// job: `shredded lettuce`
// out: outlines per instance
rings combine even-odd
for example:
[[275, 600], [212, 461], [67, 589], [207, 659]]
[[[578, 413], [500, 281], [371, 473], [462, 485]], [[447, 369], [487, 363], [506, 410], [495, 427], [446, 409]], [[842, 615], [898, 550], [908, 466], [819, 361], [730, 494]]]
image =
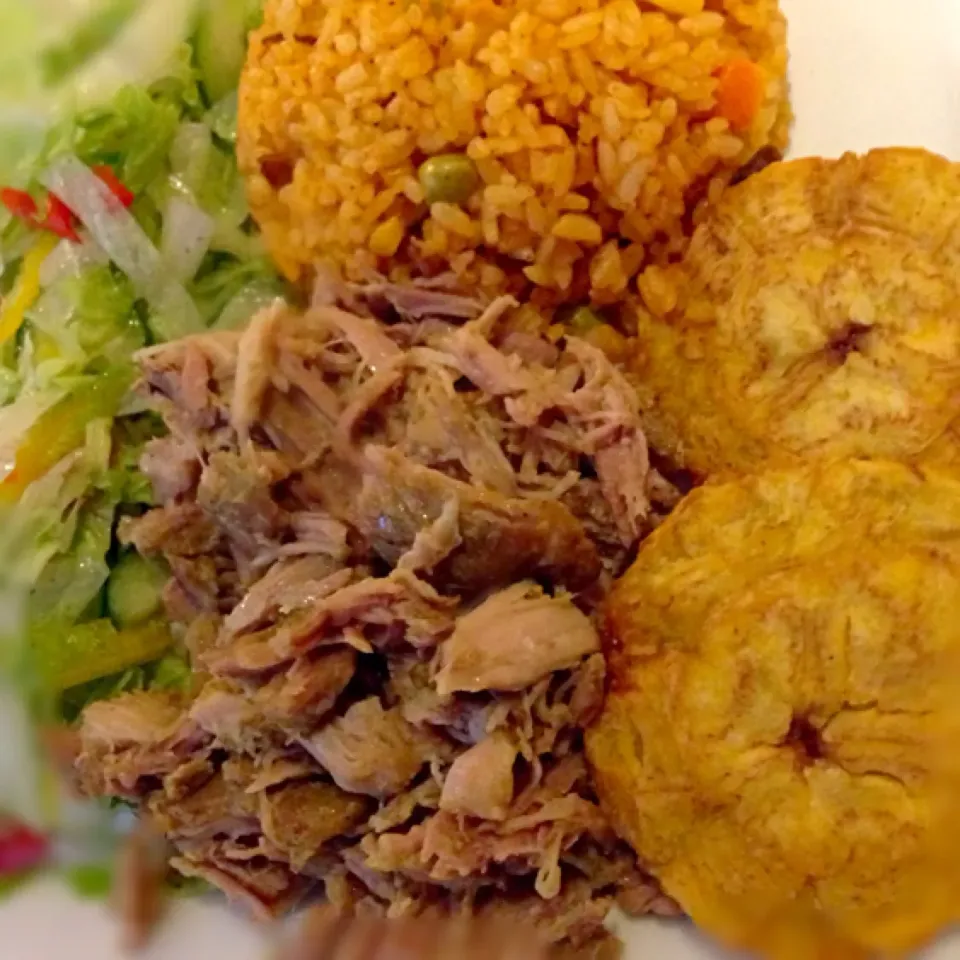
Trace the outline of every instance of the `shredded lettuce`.
[[44, 84], [49, 87], [55, 87], [65, 80], [85, 63], [108, 46], [135, 14], [139, 5], [139, 0], [107, 0], [102, 4], [95, 6], [76, 26], [69, 35], [52, 43], [41, 52], [39, 67]]
[[106, 497], [98, 496], [77, 510], [74, 522], [74, 535], [68, 547], [49, 562], [34, 587], [28, 603], [28, 615], [33, 622], [52, 618], [57, 624], [73, 624], [87, 613], [99, 614], [99, 608], [95, 604], [109, 576], [110, 569], [107, 559], [111, 546], [115, 507]]
[[[17, 348], [0, 350], [0, 400], [17, 398], [13, 409], [0, 410], [0, 452], [7, 449], [4, 438], [21, 436], [56, 402], [68, 402], [84, 388], [80, 374], [103, 375], [108, 367], [128, 363], [137, 347], [205, 327], [232, 327], [245, 323], [255, 311], [284, 291], [250, 220], [231, 144], [209, 126], [210, 98], [191, 62], [190, 47], [182, 47], [168, 74], [148, 86], [125, 86], [108, 102], [82, 112], [59, 126], [35, 165], [29, 181], [36, 187], [41, 180], [62, 192], [90, 227], [94, 237], [83, 245], [88, 251], [71, 259], [59, 248], [43, 272], [48, 281], [38, 301], [27, 312], [27, 323]], [[101, 165], [109, 167], [136, 198], [129, 213], [116, 207], [90, 170]], [[14, 277], [23, 228], [15, 224], [0, 238], [0, 250], [14, 266], [3, 278]], [[174, 245], [177, 223], [165, 224], [169, 216], [193, 224], [190, 247]], [[128, 407], [127, 401], [116, 400], [115, 412]]]
[[110, 104], [88, 110], [76, 117], [72, 146], [78, 157], [89, 165], [105, 164], [111, 166], [120, 178], [135, 194], [141, 192], [165, 172], [168, 157], [180, 123], [183, 105], [167, 86], [162, 92], [136, 87], [128, 87], [121, 90]]
[[174, 72], [179, 53], [195, 29], [200, 6], [207, 0], [32, 0], [0, 6], [0, 182], [18, 185], [28, 181], [52, 131], [78, 108], [92, 107], [107, 101], [124, 87], [142, 87]]
[[199, 5], [197, 0], [141, 0], [136, 13], [125, 24], [113, 43], [103, 49], [69, 77], [69, 89], [57, 88], [56, 93], [61, 104], [77, 104], [85, 106], [103, 101], [125, 86], [149, 84], [170, 74], [179, 51], [194, 29]]
[[89, 704], [125, 693], [149, 689], [174, 691], [187, 689], [192, 680], [189, 664], [179, 654], [171, 653], [158, 660], [122, 671], [67, 690], [60, 698], [58, 710], [60, 716], [65, 722], [72, 723]]
[[18, 186], [28, 178], [31, 164], [42, 149], [50, 122], [50, 108], [44, 96], [44, 85], [39, 64], [40, 54], [50, 35], [49, 19], [44, 16], [44, 3], [30, 1], [0, 4], [0, 37], [2, 41], [2, 55], [0, 59], [0, 180]]
[[146, 443], [163, 433], [163, 424], [153, 413], [119, 418], [113, 423], [113, 446], [110, 467], [103, 479], [102, 490], [127, 512], [132, 508], [152, 506], [154, 502], [152, 488], [149, 481], [138, 467]]
[[135, 309], [136, 297], [129, 281], [108, 265], [92, 265], [74, 274], [68, 274], [49, 287], [30, 314], [33, 329], [44, 336], [65, 370], [69, 363], [76, 372], [85, 372], [98, 362], [125, 363], [132, 365], [132, 353], [145, 344], [145, 332]]
[[239, 327], [247, 323], [256, 310], [286, 293], [285, 287], [266, 257], [258, 257], [244, 261], [230, 255], [212, 254], [207, 257], [189, 290], [198, 306], [207, 326], [221, 328]]
[[205, 117], [205, 121], [215, 136], [226, 144], [235, 145], [237, 140], [238, 128], [238, 111], [239, 107], [237, 90], [232, 92], [214, 104]]
[[[0, 716], [27, 753], [0, 758], [0, 801], [34, 820], [49, 808], [47, 785], [24, 718], [74, 722], [87, 704], [128, 690], [188, 688], [191, 671], [159, 620], [121, 630], [108, 618], [107, 585], [119, 555], [117, 522], [152, 506], [151, 486], [138, 467], [144, 446], [162, 427], [129, 390], [136, 379], [135, 350], [188, 331], [240, 327], [260, 308], [290, 292], [271, 264], [249, 213], [236, 160], [237, 86], [247, 35], [262, 15], [261, 0], [33, 0], [0, 6], [0, 185], [26, 188], [42, 203], [47, 186], [79, 216], [82, 245], [64, 241], [47, 254], [15, 337], [0, 345], [0, 687], [16, 686], [17, 700], [0, 690]], [[24, 260], [37, 245], [36, 231], [0, 212], [0, 296], [15, 288]], [[82, 887], [102, 889], [104, 878], [93, 860], [84, 860], [72, 879]], [[95, 169], [106, 167], [134, 197], [128, 210], [116, 200]]]

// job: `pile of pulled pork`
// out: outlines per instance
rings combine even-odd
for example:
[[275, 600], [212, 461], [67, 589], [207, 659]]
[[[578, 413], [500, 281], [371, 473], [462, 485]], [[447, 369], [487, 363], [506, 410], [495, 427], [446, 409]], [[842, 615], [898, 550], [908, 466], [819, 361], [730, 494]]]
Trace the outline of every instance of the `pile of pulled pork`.
[[652, 468], [633, 390], [603, 353], [575, 337], [552, 339], [509, 299], [485, 305], [428, 284], [403, 288], [381, 284], [322, 298], [303, 314], [278, 304], [257, 316], [246, 331], [203, 334], [142, 352], [143, 387], [170, 433], [151, 444], [142, 462], [162, 506], [125, 526], [120, 534], [146, 555], [163, 555], [173, 572], [164, 597], [196, 673], [190, 694], [135, 693], [90, 706], [82, 719], [78, 776], [87, 794], [130, 799], [172, 842], [176, 870], [211, 882], [264, 918], [277, 915], [319, 885], [334, 904], [396, 916], [451, 910], [518, 920], [578, 956], [605, 956], [616, 947], [602, 925], [615, 901], [632, 914], [673, 909], [609, 829], [595, 799], [584, 760], [581, 731], [601, 706], [605, 667], [591, 610], [676, 493]]

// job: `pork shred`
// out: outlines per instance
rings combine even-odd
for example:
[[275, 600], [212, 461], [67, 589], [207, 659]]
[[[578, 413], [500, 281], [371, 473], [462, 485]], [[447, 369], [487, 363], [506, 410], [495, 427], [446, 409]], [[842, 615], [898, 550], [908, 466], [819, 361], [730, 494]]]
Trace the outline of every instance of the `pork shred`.
[[591, 614], [607, 583], [621, 572], [640, 538], [654, 526], [669, 485], [652, 470], [634, 392], [621, 371], [585, 342], [550, 339], [506, 298], [485, 306], [434, 281], [409, 287], [325, 285], [306, 314], [274, 305], [242, 332], [207, 333], [141, 352], [142, 390], [169, 430], [146, 450], [143, 468], [153, 483], [159, 507], [122, 527], [121, 536], [145, 554], [164, 556], [173, 574], [165, 593], [170, 619], [180, 623], [195, 675], [189, 693], [134, 693], [90, 706], [80, 722], [78, 780], [89, 795], [126, 797], [172, 845], [174, 868], [213, 883], [262, 919], [278, 916], [319, 884], [338, 906], [400, 918], [446, 911], [517, 923], [579, 956], [598, 956], [612, 945], [603, 922], [614, 902], [664, 912], [664, 898], [609, 829], [596, 801], [582, 753], [582, 727], [595, 716], [603, 696], [604, 662]]

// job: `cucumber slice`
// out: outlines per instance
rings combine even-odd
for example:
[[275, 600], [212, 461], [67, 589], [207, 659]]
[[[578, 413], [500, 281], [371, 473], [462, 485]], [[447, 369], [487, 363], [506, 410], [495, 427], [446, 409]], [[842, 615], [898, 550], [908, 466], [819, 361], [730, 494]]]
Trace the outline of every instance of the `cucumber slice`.
[[124, 555], [112, 571], [107, 587], [107, 606], [112, 620], [121, 629], [140, 625], [158, 614], [162, 607], [162, 592], [169, 578], [169, 572], [161, 563], [144, 558], [133, 551]]
[[246, 56], [251, 4], [249, 0], [202, 0], [194, 45], [196, 60], [207, 95], [210, 103], [217, 103], [236, 89]]

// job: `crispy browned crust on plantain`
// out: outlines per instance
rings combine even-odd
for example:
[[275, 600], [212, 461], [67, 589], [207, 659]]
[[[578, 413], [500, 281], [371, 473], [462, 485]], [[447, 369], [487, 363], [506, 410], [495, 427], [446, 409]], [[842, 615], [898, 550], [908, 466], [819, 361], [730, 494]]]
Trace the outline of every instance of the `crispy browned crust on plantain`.
[[654, 288], [660, 315], [641, 311], [639, 368], [647, 388], [654, 421], [653, 435], [669, 445], [684, 465], [703, 475], [747, 472], [760, 461], [785, 464], [813, 457], [865, 456], [912, 461], [957, 463], [960, 456], [960, 166], [922, 150], [886, 149], [838, 160], [808, 159], [774, 164], [727, 191], [697, 231], [684, 262], [641, 283], [641, 290]]
[[610, 687], [603, 715], [588, 735], [588, 752], [602, 801], [617, 830], [635, 847], [643, 863], [697, 923], [730, 944], [785, 958], [844, 957], [911, 950], [960, 914], [958, 750], [960, 739], [960, 479], [946, 473], [885, 462], [849, 461], [784, 469], [729, 483], [710, 483], [691, 494], [642, 547], [637, 561], [610, 596], [606, 617]]

